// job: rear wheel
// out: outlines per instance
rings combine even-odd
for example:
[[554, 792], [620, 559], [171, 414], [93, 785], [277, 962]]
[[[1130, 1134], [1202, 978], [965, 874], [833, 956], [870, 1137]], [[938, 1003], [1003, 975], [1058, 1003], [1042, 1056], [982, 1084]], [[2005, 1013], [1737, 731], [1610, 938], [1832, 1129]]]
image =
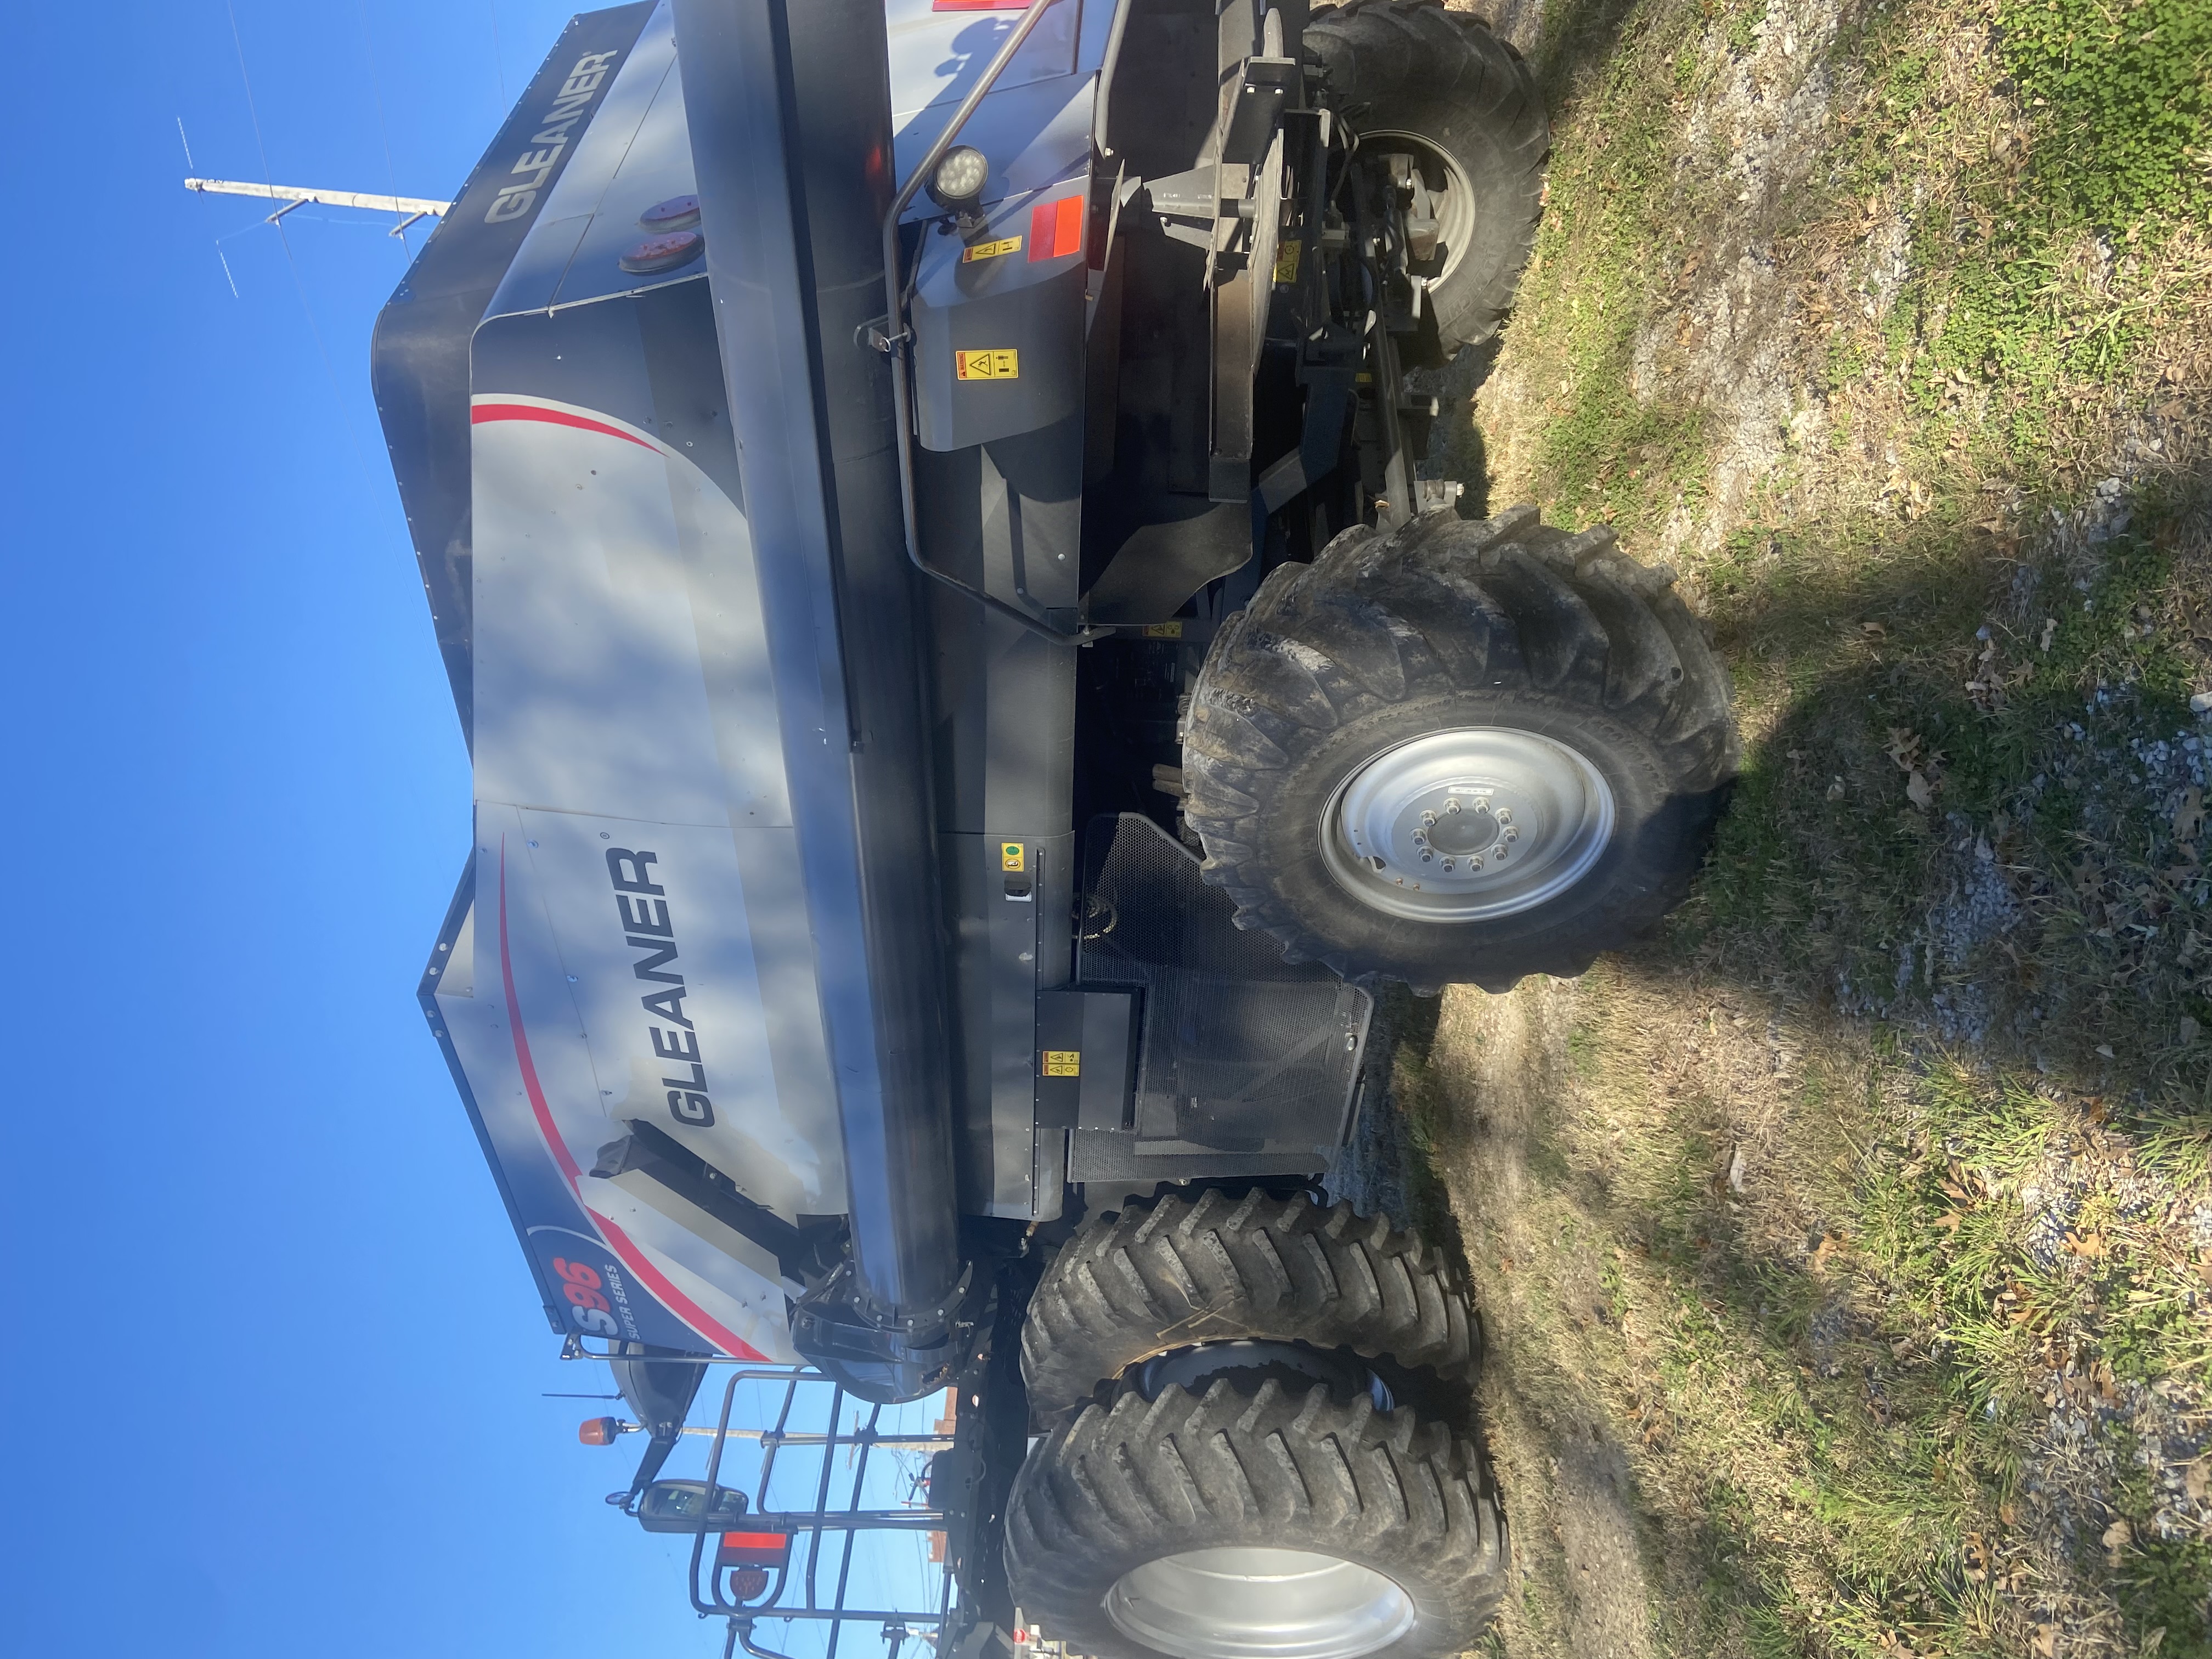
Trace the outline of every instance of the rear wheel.
[[1436, 0], [1353, 0], [1352, 3], [1316, 12], [1304, 33], [1308, 50], [1319, 58], [1330, 100], [1358, 132], [1361, 157], [1391, 157], [1393, 173], [1421, 185], [1410, 220], [1421, 223], [1412, 268], [1424, 277], [1444, 350], [1489, 338], [1505, 314], [1531, 247], [1540, 212], [1549, 131], [1541, 94], [1522, 58], [1479, 17], [1445, 10]]
[[1222, 1380], [1200, 1395], [1171, 1385], [1153, 1399], [1131, 1389], [1107, 1407], [1093, 1404], [1032, 1451], [1015, 1484], [1007, 1514], [1007, 1558], [1014, 1596], [1046, 1638], [1065, 1640], [1072, 1652], [1109, 1659], [1440, 1659], [1475, 1644], [1504, 1586], [1505, 1526], [1474, 1445], [1407, 1408], [1380, 1412], [1367, 1396], [1337, 1399], [1325, 1384], [1295, 1390], [1271, 1379], [1247, 1395]]
[[1347, 1202], [1323, 1207], [1298, 1194], [1284, 1199], [1255, 1190], [1241, 1195], [1210, 1189], [1190, 1198], [1173, 1194], [1088, 1220], [1053, 1260], [1031, 1298], [1023, 1329], [1023, 1368], [1032, 1413], [1044, 1420], [1073, 1410], [1145, 1363], [1200, 1345], [1244, 1344], [1261, 1365], [1303, 1363], [1265, 1346], [1294, 1344], [1323, 1354], [1340, 1350], [1457, 1382], [1472, 1374], [1477, 1336], [1471, 1309], [1439, 1251], [1383, 1220], [1359, 1216]]

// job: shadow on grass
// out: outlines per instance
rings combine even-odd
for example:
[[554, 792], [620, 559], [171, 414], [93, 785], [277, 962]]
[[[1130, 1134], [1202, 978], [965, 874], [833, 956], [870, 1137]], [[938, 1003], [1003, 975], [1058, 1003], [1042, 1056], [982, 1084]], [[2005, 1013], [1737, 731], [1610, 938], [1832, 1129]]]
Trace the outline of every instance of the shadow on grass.
[[[2039, 563], [1967, 526], [1931, 519], [1851, 540], [1780, 530], [1741, 537], [1706, 574], [1706, 602], [1751, 732], [1741, 784], [1689, 905], [1607, 969], [1650, 996], [1741, 992], [1781, 1012], [1861, 1021], [1929, 1057], [1948, 1049], [2039, 1078], [2045, 1090], [2136, 1103], [2128, 1114], [2191, 1115], [2212, 1073], [2212, 816], [2204, 773], [2212, 748], [2187, 699], [2212, 668], [2212, 572], [2205, 560], [2206, 477], [2179, 476], [2105, 514], [2100, 538], [2063, 535]], [[1598, 1432], [1703, 1458], [1692, 1513], [1669, 1507], [1670, 1550], [1646, 1547], [1674, 1613], [1778, 1651], [1826, 1650], [1786, 1567], [1794, 1516], [1836, 1556], [1832, 1635], [1876, 1646], [1892, 1627], [1942, 1631], [1953, 1652], [2004, 1652], [2021, 1634], [2017, 1599], [2002, 1612], [1963, 1540], [2003, 1531], [1996, 1510], [2037, 1409], [2026, 1401], [1991, 1416], [1968, 1356], [1899, 1355], [1912, 1322], [1899, 1310], [1856, 1308], [1804, 1243], [1755, 1239], [1729, 1202], [1729, 1122], [1718, 1097], [1664, 1127], [1673, 1159], [1665, 1183], [1615, 1187], [1562, 1136], [1542, 1100], [1482, 1097], [1437, 1054], [1439, 1006], [1396, 991], [1382, 1000], [1370, 1066], [1393, 1091], [1370, 1094], [1362, 1137], [1399, 1136], [1401, 1214], [1464, 1261], [1485, 1297], [1532, 1296], [1538, 1274], [1557, 1275], [1490, 1374], [1546, 1437]], [[1676, 1365], [1746, 1378], [1732, 1425], [1684, 1424], [1656, 1397], [1622, 1403], [1617, 1381], [1560, 1362], [1559, 1351], [1620, 1341], [1600, 1268], [1570, 1267], [1577, 1232], [1626, 1254], [1620, 1269], [1667, 1318]], [[1463, 1234], [1443, 1176], [1494, 1167], [1504, 1140], [1556, 1234], [1509, 1282], [1485, 1249], [1486, 1193], [1465, 1189]], [[2100, 1510], [2075, 1549], [2076, 1589], [2112, 1602], [2141, 1640], [2203, 1556], [2135, 1562], [2146, 1589], [2114, 1573], [2094, 1543], [2110, 1516]], [[1804, 1458], [1796, 1495], [1751, 1499], [1719, 1471], [1744, 1434]], [[1960, 1247], [1940, 1150], [1911, 1200], [1935, 1250]], [[1818, 1113], [1786, 1133], [1793, 1153], [1820, 1156]], [[2195, 1652], [2172, 1626], [2166, 1652]], [[1635, 1502], [1648, 1535], [1657, 1511]]]

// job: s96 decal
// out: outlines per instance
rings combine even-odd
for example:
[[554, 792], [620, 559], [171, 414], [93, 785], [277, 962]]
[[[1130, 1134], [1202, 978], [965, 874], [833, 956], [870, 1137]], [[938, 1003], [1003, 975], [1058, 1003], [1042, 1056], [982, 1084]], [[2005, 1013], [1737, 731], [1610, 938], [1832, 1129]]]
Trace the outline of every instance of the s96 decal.
[[562, 1282], [571, 1318], [580, 1332], [612, 1337], [621, 1334], [601, 1274], [586, 1264], [555, 1256], [551, 1265]]

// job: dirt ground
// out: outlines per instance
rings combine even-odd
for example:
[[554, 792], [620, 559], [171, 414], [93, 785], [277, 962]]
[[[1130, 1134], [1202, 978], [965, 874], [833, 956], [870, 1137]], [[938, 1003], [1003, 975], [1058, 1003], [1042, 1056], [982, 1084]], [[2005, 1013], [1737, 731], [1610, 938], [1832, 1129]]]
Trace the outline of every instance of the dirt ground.
[[1468, 513], [1534, 499], [1556, 523], [1613, 522], [1632, 556], [1674, 567], [1731, 668], [1746, 744], [1745, 780], [1693, 899], [1660, 933], [1576, 981], [1382, 1001], [1359, 1143], [1338, 1188], [1455, 1246], [1484, 1316], [1483, 1423], [1512, 1531], [1514, 1588], [1489, 1650], [1519, 1656], [2212, 1656], [2212, 144], [2197, 9], [2156, 0], [1505, 0], [1487, 10], [1536, 68], [1555, 115], [1552, 183], [1535, 255], [1504, 339], [1436, 379], [1470, 414], [1441, 426], [1430, 470], [1462, 479]]

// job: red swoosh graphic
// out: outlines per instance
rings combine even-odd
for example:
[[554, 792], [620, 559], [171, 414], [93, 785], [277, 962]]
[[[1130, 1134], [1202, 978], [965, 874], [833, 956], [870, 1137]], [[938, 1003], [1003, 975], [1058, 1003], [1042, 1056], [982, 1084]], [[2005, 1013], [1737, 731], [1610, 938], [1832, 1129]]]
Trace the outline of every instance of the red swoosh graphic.
[[585, 416], [532, 404], [484, 403], [471, 405], [471, 424], [510, 420], [532, 421], [563, 426], [611, 436], [653, 450], [654, 446], [612, 425]]
[[499, 930], [501, 967], [516, 1055], [526, 1092], [543, 1137], [572, 1193], [613, 1252], [661, 1302], [696, 1331], [732, 1357], [766, 1362], [768, 1358], [712, 1318], [655, 1268], [621, 1227], [583, 1202], [578, 1185], [581, 1172], [556, 1130], [535, 1069], [517, 997], [510, 956], [507, 923], [505, 840], [501, 838], [499, 890]]

